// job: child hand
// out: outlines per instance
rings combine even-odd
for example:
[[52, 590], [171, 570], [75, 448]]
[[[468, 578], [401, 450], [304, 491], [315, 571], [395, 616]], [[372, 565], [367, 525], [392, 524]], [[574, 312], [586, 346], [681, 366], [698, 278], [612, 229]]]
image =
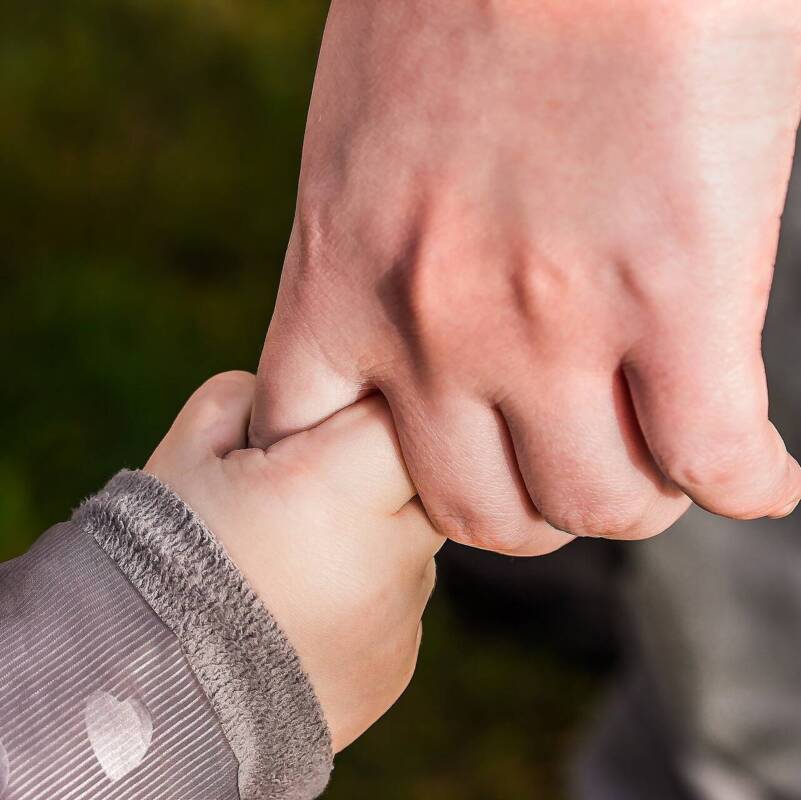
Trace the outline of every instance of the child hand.
[[313, 685], [329, 725], [335, 753], [347, 746], [387, 711], [405, 689], [413, 673], [421, 636], [421, 616], [433, 589], [435, 574], [434, 556], [445, 540], [430, 525], [401, 457], [390, 413], [382, 398], [372, 397], [343, 410], [314, 429], [288, 437], [265, 451], [245, 448], [255, 383], [254, 375], [233, 371], [211, 379], [192, 396], [144, 469], [172, 488], [206, 523], [292, 642]]

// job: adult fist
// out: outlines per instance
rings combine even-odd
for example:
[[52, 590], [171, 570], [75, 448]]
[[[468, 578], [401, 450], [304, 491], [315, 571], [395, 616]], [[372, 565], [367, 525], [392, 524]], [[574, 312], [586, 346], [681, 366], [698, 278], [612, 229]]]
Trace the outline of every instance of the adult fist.
[[311, 426], [375, 388], [389, 401], [409, 470], [432, 521], [455, 540], [511, 553], [547, 553], [577, 535], [635, 538], [660, 533], [684, 512], [691, 498], [711, 511], [738, 518], [784, 515], [801, 496], [799, 469], [770, 423], [760, 341], [801, 101], [801, 5], [795, 0], [658, 0], [513, 2], [509, 0], [334, 0], [323, 46], [307, 131], [297, 212], [276, 312], [267, 337], [250, 437], [259, 447]]

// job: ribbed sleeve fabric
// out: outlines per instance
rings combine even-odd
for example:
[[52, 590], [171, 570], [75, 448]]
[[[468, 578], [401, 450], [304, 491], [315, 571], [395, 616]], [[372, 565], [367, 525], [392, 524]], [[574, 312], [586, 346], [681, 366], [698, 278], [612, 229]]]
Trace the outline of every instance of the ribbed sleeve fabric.
[[237, 761], [215, 714], [187, 662], [177, 640], [92, 538], [72, 524], [62, 524], [45, 533], [26, 556], [0, 565], [0, 799], [5, 800], [237, 800]]
[[147, 473], [124, 471], [76, 511], [72, 522], [53, 527], [24, 557], [0, 565], [0, 800], [311, 800], [323, 791], [332, 767], [330, 735], [314, 692], [290, 643], [201, 520], [175, 494]]
[[164, 623], [175, 634], [191, 668], [208, 697], [239, 764], [239, 790], [242, 800], [311, 800], [325, 789], [333, 764], [329, 730], [312, 687], [291, 644], [201, 519], [170, 489], [143, 471], [122, 471], [74, 514], [74, 521], [92, 535]]

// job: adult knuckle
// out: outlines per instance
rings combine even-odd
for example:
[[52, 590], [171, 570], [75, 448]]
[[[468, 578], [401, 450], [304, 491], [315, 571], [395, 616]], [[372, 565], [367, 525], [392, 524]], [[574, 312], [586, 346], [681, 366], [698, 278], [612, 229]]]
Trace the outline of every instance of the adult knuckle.
[[522, 258], [518, 268], [513, 271], [512, 278], [515, 291], [514, 295], [519, 309], [527, 319], [544, 324], [563, 314], [566, 306], [573, 294], [574, 272], [565, 268], [560, 262], [540, 257], [534, 258]]
[[446, 344], [450, 338], [449, 333], [453, 328], [452, 291], [448, 291], [450, 269], [443, 269], [441, 264], [434, 263], [420, 251], [407, 258], [402, 268], [394, 273], [395, 295], [406, 307], [408, 332], [413, 335], [425, 346], [434, 350], [441, 344]]
[[645, 517], [645, 511], [641, 503], [634, 501], [624, 503], [602, 502], [559, 504], [552, 508], [545, 508], [542, 513], [548, 523], [554, 528], [576, 536], [594, 538], [630, 538], [637, 535], [642, 528]]
[[750, 459], [746, 442], [733, 442], [725, 446], [697, 448], [689, 448], [665, 459], [664, 470], [668, 477], [675, 483], [690, 490], [716, 489], [725, 490], [733, 488], [740, 481], [744, 467]]
[[469, 544], [476, 538], [476, 526], [474, 520], [462, 513], [449, 510], [433, 510], [429, 515], [432, 523], [438, 532], [447, 538], [459, 542]]
[[685, 460], [668, 472], [669, 477], [686, 491], [693, 500], [708, 511], [730, 518], [748, 520], [762, 517], [769, 513], [775, 504], [783, 482], [774, 471], [766, 467], [759, 454], [751, 452], [741, 452], [737, 454], [722, 453], [715, 458], [710, 456], [701, 460], [693, 459], [688, 464]]
[[380, 286], [380, 298], [397, 333], [418, 352], [419, 356], [434, 374], [439, 369], [446, 373], [452, 372], [455, 365], [464, 370], [476, 366], [476, 356], [485, 347], [482, 335], [488, 324], [494, 324], [494, 303], [477, 259], [473, 255], [462, 256], [453, 251], [447, 241], [432, 247], [430, 233], [422, 233], [387, 273]]
[[518, 524], [502, 515], [495, 515], [473, 511], [467, 512], [442, 511], [431, 513], [431, 520], [435, 527], [442, 535], [459, 543], [474, 547], [500, 552], [516, 552], [522, 549], [530, 539], [526, 526]]

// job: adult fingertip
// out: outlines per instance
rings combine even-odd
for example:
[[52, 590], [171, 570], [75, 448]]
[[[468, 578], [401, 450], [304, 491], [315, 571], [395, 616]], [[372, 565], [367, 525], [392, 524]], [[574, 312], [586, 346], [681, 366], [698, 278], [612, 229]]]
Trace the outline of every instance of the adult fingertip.
[[786, 470], [787, 475], [786, 482], [786, 489], [782, 498], [766, 516], [772, 519], [781, 519], [790, 516], [795, 510], [801, 501], [801, 468], [795, 458], [788, 453], [787, 455]]
[[791, 502], [778, 511], [769, 515], [770, 518], [775, 519], [782, 519], [790, 516], [796, 509], [801, 501], [801, 498]]
[[781, 518], [791, 512], [801, 498], [801, 471], [793, 458], [787, 454], [779, 439], [781, 453], [778, 458], [767, 449], [761, 453], [747, 453], [745, 446], [727, 458], [720, 456], [718, 469], [684, 471], [669, 473], [682, 487], [697, 505], [712, 513], [737, 520], [752, 520], [762, 518]]

